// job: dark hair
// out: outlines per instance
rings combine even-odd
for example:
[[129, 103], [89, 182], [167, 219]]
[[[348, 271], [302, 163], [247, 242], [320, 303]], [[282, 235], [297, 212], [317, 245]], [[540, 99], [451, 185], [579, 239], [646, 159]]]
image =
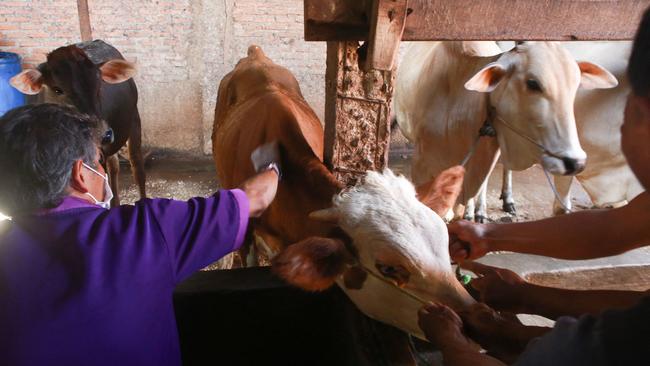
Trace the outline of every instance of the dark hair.
[[53, 104], [41, 104], [19, 107], [9, 111], [0, 119], [0, 209], [7, 214], [12, 215], [29, 212], [39, 208], [55, 208], [65, 196], [70, 179], [72, 167], [75, 161], [81, 159], [92, 167], [96, 158], [100, 132], [105, 125], [98, 118], [81, 113], [71, 107]]
[[628, 75], [632, 89], [635, 95], [640, 96], [650, 96], [650, 7], [644, 13], [634, 41], [634, 43], [630, 58], [628, 69]]

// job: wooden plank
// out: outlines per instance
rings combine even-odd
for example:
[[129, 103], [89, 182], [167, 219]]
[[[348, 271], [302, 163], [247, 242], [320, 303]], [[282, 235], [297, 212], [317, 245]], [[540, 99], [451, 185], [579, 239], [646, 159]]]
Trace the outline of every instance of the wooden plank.
[[80, 27], [81, 38], [82, 42], [91, 41], [92, 39], [92, 33], [90, 21], [88, 4], [87, 0], [77, 0], [78, 12], [79, 21]]
[[391, 70], [394, 64], [394, 60], [399, 48], [404, 29], [407, 11], [408, 0], [374, 0], [372, 10], [368, 51], [366, 66], [367, 70], [377, 69], [378, 70]]
[[[409, 10], [402, 41], [446, 40], [624, 40], [633, 38], [643, 12], [650, 4], [649, 0], [454, 0], [409, 0]], [[305, 40], [310, 41], [335, 41], [368, 40], [370, 25], [368, 21], [370, 13], [367, 2], [356, 0], [305, 0]]]

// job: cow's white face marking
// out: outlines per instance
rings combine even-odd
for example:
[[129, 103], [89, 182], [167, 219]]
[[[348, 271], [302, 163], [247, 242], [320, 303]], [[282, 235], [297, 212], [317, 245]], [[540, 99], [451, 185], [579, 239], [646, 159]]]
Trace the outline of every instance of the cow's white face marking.
[[531, 138], [544, 147], [550, 154], [546, 153], [497, 120], [494, 124], [502, 153], [502, 159], [508, 168], [514, 170], [523, 170], [536, 163], [540, 163], [553, 174], [578, 174], [583, 167], [587, 157], [578, 139], [573, 108], [576, 93], [579, 86], [587, 88], [609, 88], [617, 85], [617, 81], [609, 72], [594, 64], [584, 62], [578, 63], [560, 44], [552, 42], [530, 42], [518, 46], [514, 49], [503, 54], [497, 61], [486, 66], [466, 83], [466, 89], [484, 92], [491, 92], [490, 101], [496, 114], [519, 132]]
[[[404, 176], [396, 176], [388, 169], [382, 174], [375, 172], [368, 172], [362, 183], [336, 196], [333, 200], [333, 209], [337, 211], [340, 226], [352, 239], [358, 254], [358, 258], [365, 268], [427, 301], [441, 301], [457, 308], [474, 302], [453, 277], [448, 249], [448, 232], [441, 218], [418, 200], [413, 186]], [[368, 275], [361, 289], [357, 290], [343, 288], [348, 295], [363, 312], [372, 317], [400, 328], [418, 336], [423, 336], [417, 325], [417, 311], [421, 304], [392, 286]]]

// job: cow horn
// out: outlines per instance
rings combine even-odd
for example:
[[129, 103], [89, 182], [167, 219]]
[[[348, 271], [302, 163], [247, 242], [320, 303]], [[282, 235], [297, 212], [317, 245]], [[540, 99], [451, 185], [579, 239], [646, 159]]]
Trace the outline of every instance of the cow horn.
[[337, 224], [339, 220], [340, 215], [337, 209], [332, 208], [325, 209], [314, 211], [309, 214], [309, 218], [316, 221], [328, 222], [329, 223]]

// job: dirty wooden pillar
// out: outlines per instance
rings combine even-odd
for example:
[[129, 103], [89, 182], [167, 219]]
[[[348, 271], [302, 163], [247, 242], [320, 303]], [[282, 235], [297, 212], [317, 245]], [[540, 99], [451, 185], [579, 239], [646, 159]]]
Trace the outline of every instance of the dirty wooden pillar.
[[80, 26], [81, 40], [84, 42], [92, 40], [92, 34], [90, 22], [88, 3], [88, 0], [77, 0], [78, 11], [78, 15]]
[[358, 176], [369, 170], [382, 170], [387, 164], [390, 133], [390, 111], [395, 75], [394, 58], [403, 32], [406, 14], [406, 0], [375, 0], [369, 10], [372, 16], [369, 45], [360, 46], [357, 41], [337, 42], [327, 42], [327, 53], [325, 129], [325, 161], [332, 169], [338, 179], [346, 184], [353, 184]]

